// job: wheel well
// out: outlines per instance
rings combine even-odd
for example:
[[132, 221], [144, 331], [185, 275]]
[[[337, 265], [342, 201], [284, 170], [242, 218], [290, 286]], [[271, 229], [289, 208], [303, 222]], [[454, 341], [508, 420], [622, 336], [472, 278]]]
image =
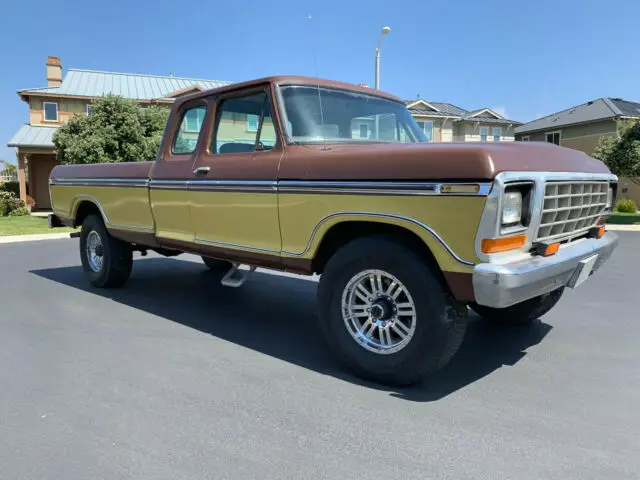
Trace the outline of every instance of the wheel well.
[[344, 245], [358, 238], [375, 235], [383, 235], [392, 237], [397, 241], [418, 255], [439, 277], [443, 285], [448, 288], [448, 284], [433, 254], [427, 245], [418, 235], [407, 229], [396, 225], [378, 222], [354, 221], [337, 223], [325, 234], [313, 260], [312, 267], [315, 273], [321, 274], [327, 262], [336, 251]]
[[100, 210], [97, 205], [90, 201], [85, 201], [81, 202], [77, 209], [74, 221], [74, 227], [81, 226], [84, 221], [89, 215], [94, 214], [102, 218], [102, 214]]

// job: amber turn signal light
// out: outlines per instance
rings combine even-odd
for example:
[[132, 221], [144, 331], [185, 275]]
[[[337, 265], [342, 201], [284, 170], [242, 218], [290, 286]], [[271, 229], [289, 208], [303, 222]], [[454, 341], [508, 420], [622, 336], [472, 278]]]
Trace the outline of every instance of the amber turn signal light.
[[539, 243], [534, 246], [534, 251], [536, 255], [547, 257], [555, 254], [559, 251], [560, 243], [558, 242], [550, 244]]
[[482, 252], [488, 254], [502, 252], [520, 248], [524, 246], [526, 242], [526, 235], [523, 234], [514, 236], [492, 239], [483, 239], [482, 241], [481, 248]]
[[606, 232], [606, 226], [604, 225], [599, 225], [601, 226], [594, 227], [590, 230], [588, 236], [591, 238], [601, 238]]

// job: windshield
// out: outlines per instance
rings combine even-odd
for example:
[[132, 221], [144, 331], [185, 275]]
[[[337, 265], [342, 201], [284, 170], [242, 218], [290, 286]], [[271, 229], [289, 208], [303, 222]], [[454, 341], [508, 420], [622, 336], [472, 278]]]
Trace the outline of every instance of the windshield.
[[375, 96], [355, 92], [322, 87], [304, 86], [288, 86], [280, 88], [287, 120], [286, 131], [290, 141], [297, 143], [364, 143], [369, 142], [402, 143], [427, 142], [427, 139], [403, 104]]

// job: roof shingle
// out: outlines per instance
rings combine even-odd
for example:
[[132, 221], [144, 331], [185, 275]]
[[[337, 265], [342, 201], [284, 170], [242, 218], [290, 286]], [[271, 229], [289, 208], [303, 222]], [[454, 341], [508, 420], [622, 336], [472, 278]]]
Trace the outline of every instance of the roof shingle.
[[599, 98], [599, 99], [588, 102], [544, 117], [527, 123], [515, 129], [516, 134], [535, 132], [533, 131], [546, 130], [576, 124], [601, 120], [623, 116], [640, 117], [640, 103], [631, 102], [616, 98]]

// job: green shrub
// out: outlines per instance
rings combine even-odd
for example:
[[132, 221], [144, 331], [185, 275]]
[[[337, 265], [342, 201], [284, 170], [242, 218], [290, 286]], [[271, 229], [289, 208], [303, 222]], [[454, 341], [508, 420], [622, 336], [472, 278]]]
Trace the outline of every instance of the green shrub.
[[30, 215], [30, 211], [25, 207], [19, 207], [11, 211], [9, 215], [13, 217], [18, 216], [26, 216]]
[[13, 193], [8, 191], [0, 191], [0, 216], [6, 216], [8, 215], [19, 206], [17, 203], [18, 202]]
[[616, 209], [618, 212], [625, 213], [636, 213], [637, 209], [637, 205], [636, 204], [633, 200], [629, 199], [625, 200], [622, 200], [618, 201], [616, 205]]

